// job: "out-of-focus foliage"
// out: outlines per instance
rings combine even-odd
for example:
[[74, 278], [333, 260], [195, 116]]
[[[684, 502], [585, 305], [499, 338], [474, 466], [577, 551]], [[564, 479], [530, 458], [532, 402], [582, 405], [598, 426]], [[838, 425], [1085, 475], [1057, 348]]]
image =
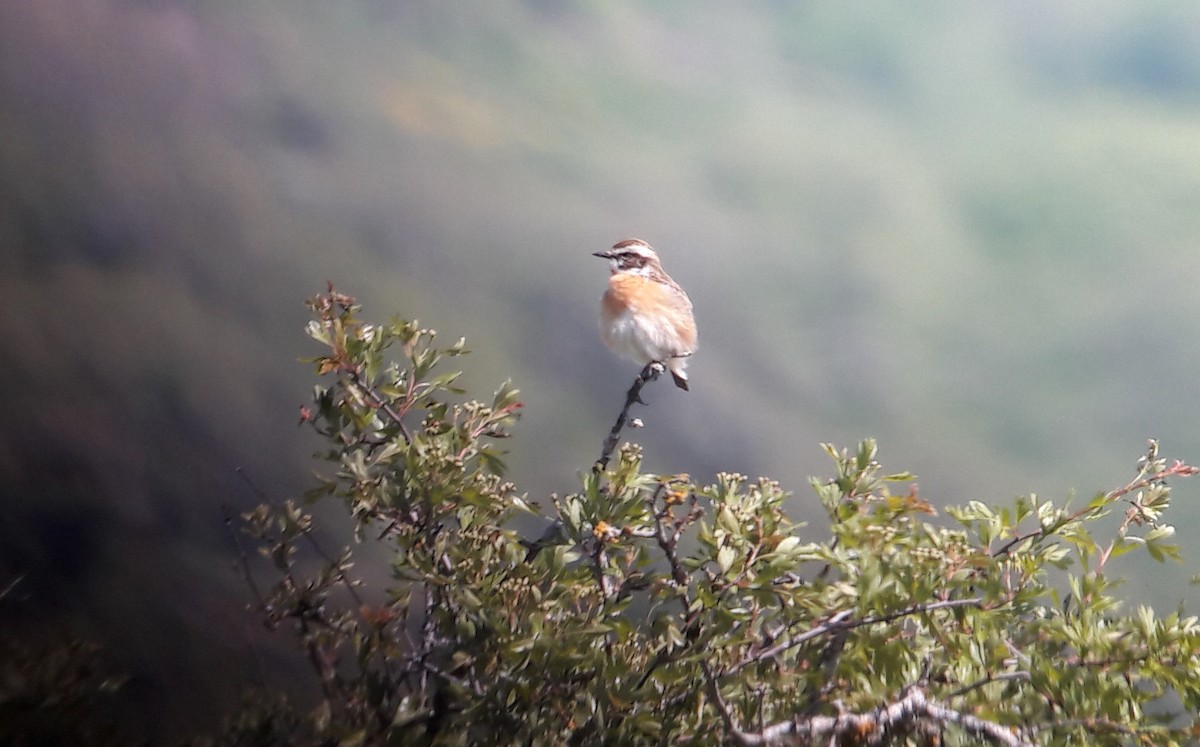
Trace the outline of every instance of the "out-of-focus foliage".
[[[1200, 625], [1196, 618], [1127, 606], [1105, 568], [1116, 555], [1142, 550], [1158, 561], [1175, 557], [1168, 478], [1195, 475], [1197, 468], [1163, 459], [1153, 441], [1129, 483], [1075, 506], [1028, 495], [1000, 507], [975, 501], [939, 512], [916, 492], [911, 475], [884, 473], [871, 440], [850, 451], [827, 446], [834, 476], [811, 482], [827, 520], [811, 528], [789, 519], [786, 492], [774, 481], [721, 473], [713, 484], [643, 472], [641, 447], [625, 443], [610, 468], [585, 471], [581, 489], [540, 508], [505, 479], [496, 440], [505, 438], [521, 404], [507, 383], [485, 401], [464, 399], [448, 362], [465, 353], [463, 341], [444, 348], [416, 322], [367, 323], [353, 299], [333, 291], [314, 298], [310, 335], [328, 348], [315, 365], [325, 379], [305, 417], [325, 440], [332, 470], [308, 499], [338, 501], [362, 542], [383, 544], [393, 561], [386, 593], [367, 588], [348, 548], [337, 555], [314, 550], [315, 517], [301, 504], [262, 505], [244, 518], [279, 580], [257, 600], [268, 624], [295, 633], [324, 694], [313, 712], [247, 705], [228, 734], [259, 733], [285, 742], [288, 731], [340, 744], [449, 744], [734, 743], [1079, 745], [1180, 744], [1192, 736], [1200, 697]], [[522, 513], [545, 516], [549, 529], [537, 540], [519, 537], [511, 522]], [[1115, 529], [1099, 520], [1111, 513], [1120, 519]]]
[[11, 636], [0, 642], [0, 743], [14, 747], [44, 747], [48, 745], [114, 745], [128, 744], [129, 737], [121, 722], [115, 696], [124, 679], [109, 673], [96, 645], [76, 639], [54, 644], [31, 645], [28, 638]]

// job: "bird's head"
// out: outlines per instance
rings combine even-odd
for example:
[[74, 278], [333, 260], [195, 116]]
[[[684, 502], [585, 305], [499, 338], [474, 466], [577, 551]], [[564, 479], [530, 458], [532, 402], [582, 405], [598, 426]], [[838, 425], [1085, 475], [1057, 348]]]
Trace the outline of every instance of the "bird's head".
[[619, 242], [607, 251], [593, 252], [594, 256], [600, 257], [610, 261], [612, 272], [630, 272], [640, 274], [649, 274], [653, 270], [661, 270], [661, 266], [657, 255], [648, 243], [641, 239], [631, 238]]

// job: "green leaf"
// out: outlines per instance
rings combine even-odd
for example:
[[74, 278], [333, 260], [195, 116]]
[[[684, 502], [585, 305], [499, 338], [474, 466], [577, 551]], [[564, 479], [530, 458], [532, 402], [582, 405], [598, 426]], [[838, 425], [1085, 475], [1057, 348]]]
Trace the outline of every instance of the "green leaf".
[[727, 574], [736, 560], [738, 553], [734, 548], [727, 546], [723, 546], [718, 550], [716, 558], [718, 566], [723, 574]]
[[741, 528], [733, 511], [728, 504], [721, 505], [717, 518], [718, 525], [728, 533], [732, 535], [738, 535]]
[[789, 555], [800, 545], [801, 541], [799, 537], [789, 536], [781, 540], [775, 547], [774, 553], [783, 556]]

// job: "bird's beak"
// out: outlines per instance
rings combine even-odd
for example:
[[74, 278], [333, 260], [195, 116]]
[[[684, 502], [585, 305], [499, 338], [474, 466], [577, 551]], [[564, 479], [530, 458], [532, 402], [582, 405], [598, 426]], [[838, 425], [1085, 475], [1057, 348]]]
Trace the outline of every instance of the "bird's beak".
[[594, 252], [593, 255], [594, 256], [606, 259], [612, 259], [612, 253], [609, 251], [601, 251], [597, 252]]

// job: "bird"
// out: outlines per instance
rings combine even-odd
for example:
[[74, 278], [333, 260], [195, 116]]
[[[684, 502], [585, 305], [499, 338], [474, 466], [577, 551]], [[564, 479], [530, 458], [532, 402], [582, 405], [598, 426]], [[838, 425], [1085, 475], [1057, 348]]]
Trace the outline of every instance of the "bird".
[[592, 254], [609, 261], [611, 272], [606, 290], [601, 300], [600, 326], [603, 342], [614, 352], [644, 365], [658, 364], [670, 371], [676, 386], [689, 391], [686, 361], [697, 350], [697, 330], [691, 301], [687, 294], [664, 270], [657, 254], [645, 240], [630, 237], [617, 243], [610, 249]]

